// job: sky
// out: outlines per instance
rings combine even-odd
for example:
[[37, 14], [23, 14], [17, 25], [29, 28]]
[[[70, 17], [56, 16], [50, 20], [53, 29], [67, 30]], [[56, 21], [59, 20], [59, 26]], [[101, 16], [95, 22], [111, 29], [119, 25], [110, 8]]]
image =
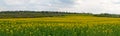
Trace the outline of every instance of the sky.
[[12, 11], [21, 10], [36, 11], [69, 11], [71, 12], [84, 13], [82, 12], [87, 13], [109, 13], [116, 14], [120, 14], [120, 0], [0, 0], [0, 11]]

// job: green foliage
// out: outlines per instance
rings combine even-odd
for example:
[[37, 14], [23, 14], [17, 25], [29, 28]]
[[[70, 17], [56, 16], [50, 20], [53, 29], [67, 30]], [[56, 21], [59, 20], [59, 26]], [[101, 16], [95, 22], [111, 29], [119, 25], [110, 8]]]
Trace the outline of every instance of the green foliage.
[[76, 13], [64, 12], [52, 11], [1, 11], [0, 14], [0, 18], [34, 18], [47, 17], [55, 17], [68, 16], [72, 16], [70, 15], [77, 16], [81, 16], [79, 15], [86, 16], [91, 16], [93, 14], [91, 13]]
[[0, 12], [0, 18], [33, 18], [46, 17], [50, 17], [63, 16], [67, 13], [64, 12], [52, 12], [48, 11], [50, 12], [46, 11], [39, 11], [41, 12], [35, 11], [4, 11]]
[[93, 16], [102, 17], [109, 17], [116, 18], [120, 18], [120, 15], [117, 14], [113, 14], [103, 13], [101, 14], [97, 14]]
[[120, 18], [120, 15], [116, 14], [103, 13], [99, 14], [85, 13], [74, 13], [66, 12], [52, 11], [1, 11], [0, 14], [0, 18], [34, 18], [47, 17], [57, 17], [70, 16], [90, 16], [103, 17], [109, 17], [116, 18]]

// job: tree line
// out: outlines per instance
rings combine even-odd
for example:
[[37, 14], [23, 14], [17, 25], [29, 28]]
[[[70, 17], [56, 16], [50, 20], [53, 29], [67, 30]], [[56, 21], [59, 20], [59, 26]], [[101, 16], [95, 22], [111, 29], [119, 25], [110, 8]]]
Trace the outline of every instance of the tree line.
[[46, 17], [56, 17], [65, 16], [74, 15], [78, 16], [76, 15], [80, 16], [78, 15], [90, 16], [103, 17], [107, 17], [120, 18], [120, 15], [116, 14], [111, 14], [105, 13], [99, 14], [85, 13], [74, 13], [66, 12], [52, 11], [1, 11], [0, 14], [0, 18], [33, 18]]
[[51, 11], [1, 11], [0, 14], [0, 18], [32, 18], [45, 17], [52, 17], [63, 16], [67, 14], [71, 14], [67, 12], [61, 12], [53, 11], [55, 12]]

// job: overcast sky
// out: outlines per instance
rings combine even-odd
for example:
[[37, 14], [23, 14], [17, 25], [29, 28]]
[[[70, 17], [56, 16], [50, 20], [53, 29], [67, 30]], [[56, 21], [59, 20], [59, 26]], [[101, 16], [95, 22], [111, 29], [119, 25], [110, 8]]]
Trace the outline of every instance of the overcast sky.
[[67, 11], [78, 12], [82, 12], [97, 13], [113, 13], [120, 14], [120, 0], [0, 0], [0, 11], [4, 11], [9, 10], [13, 11], [14, 10], [28, 10], [35, 11], [33, 10], [38, 11]]

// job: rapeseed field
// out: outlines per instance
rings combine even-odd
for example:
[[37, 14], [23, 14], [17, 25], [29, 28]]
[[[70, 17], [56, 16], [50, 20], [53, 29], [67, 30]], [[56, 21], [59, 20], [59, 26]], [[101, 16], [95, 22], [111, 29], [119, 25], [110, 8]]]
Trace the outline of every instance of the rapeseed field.
[[120, 36], [120, 18], [113, 18], [101, 17], [85, 16], [66, 16], [62, 17], [51, 17], [35, 18], [18, 18], [4, 19], [0, 19], [0, 36]]

